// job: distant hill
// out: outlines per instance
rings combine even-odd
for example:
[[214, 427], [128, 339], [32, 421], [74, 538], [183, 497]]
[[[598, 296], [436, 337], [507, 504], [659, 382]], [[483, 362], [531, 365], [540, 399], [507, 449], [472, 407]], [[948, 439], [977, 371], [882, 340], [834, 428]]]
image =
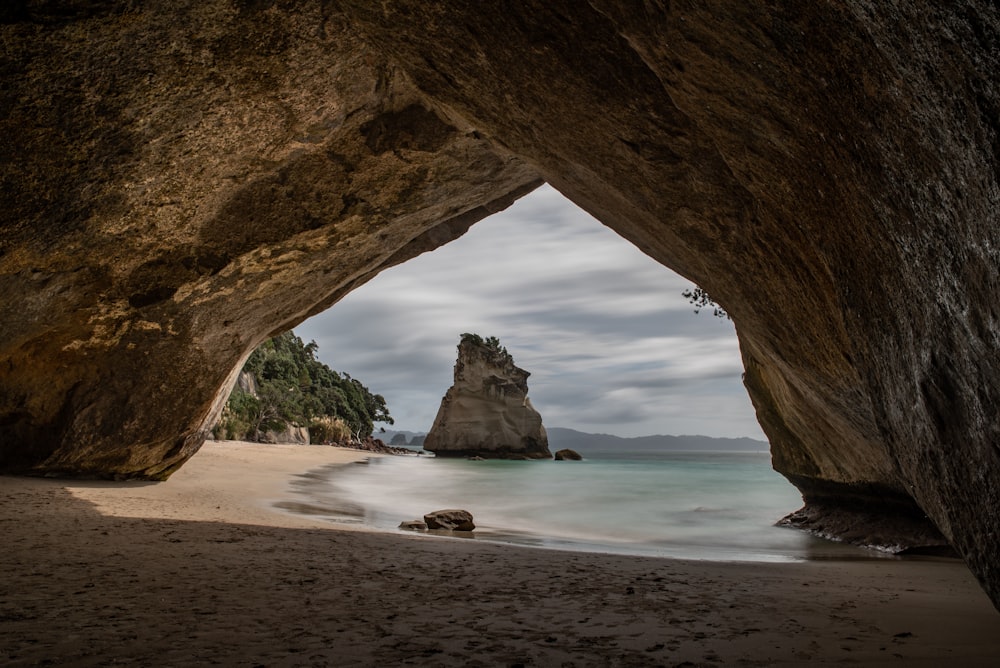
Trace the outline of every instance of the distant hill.
[[383, 440], [385, 443], [400, 446], [410, 446], [418, 448], [422, 447], [425, 432], [415, 432], [404, 430], [385, 429], [384, 431], [380, 430], [372, 434], [373, 437]]
[[748, 438], [719, 438], [704, 436], [681, 436], [659, 435], [626, 438], [612, 435], [587, 433], [567, 428], [554, 427], [546, 428], [550, 449], [554, 451], [568, 447], [579, 452], [616, 450], [623, 451], [716, 451], [739, 452], [765, 452], [769, 450], [769, 444], [764, 441]]
[[[567, 448], [583, 453], [587, 452], [616, 450], [624, 452], [685, 451], [764, 452], [769, 451], [769, 444], [764, 441], [748, 438], [719, 438], [704, 436], [681, 436], [659, 435], [636, 437], [621, 437], [613, 435], [587, 433], [567, 428], [553, 427], [546, 429], [551, 451]], [[419, 448], [422, 444], [423, 432], [389, 429], [372, 435], [388, 443], [406, 438], [404, 445]]]

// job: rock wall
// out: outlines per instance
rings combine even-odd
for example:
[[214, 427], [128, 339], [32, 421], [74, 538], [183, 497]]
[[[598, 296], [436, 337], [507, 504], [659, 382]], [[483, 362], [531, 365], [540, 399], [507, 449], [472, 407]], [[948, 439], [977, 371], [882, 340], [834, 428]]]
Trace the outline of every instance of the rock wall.
[[527, 395], [529, 372], [516, 366], [511, 355], [505, 349], [495, 348], [466, 335], [460, 342], [454, 372], [454, 382], [443, 398], [432, 427], [424, 439], [423, 448], [439, 456], [514, 459], [528, 459], [551, 458], [547, 437], [540, 414], [533, 407]]
[[423, 93], [529, 162], [555, 187], [651, 256], [701, 285], [732, 315], [740, 338], [748, 390], [772, 446], [774, 466], [801, 489], [808, 505], [849, 518], [860, 505], [908, 520], [928, 517], [961, 553], [996, 600], [1000, 599], [1000, 427], [995, 413], [1000, 401], [1000, 226], [996, 226], [1000, 167], [1000, 21], [996, 7], [980, 2], [758, 3], [635, 3], [606, 0], [534, 3], [512, 17], [505, 5], [454, 8], [412, 1], [378, 5], [350, 0], [344, 4], [373, 44], [402, 64]]
[[0, 468], [7, 471], [135, 477], [165, 477], [199, 447], [247, 353], [261, 340], [324, 308], [382, 269], [447, 242], [545, 179], [652, 257], [700, 284], [732, 314], [740, 337], [748, 388], [773, 449], [773, 464], [801, 489], [809, 505], [848, 516], [859, 506], [931, 520], [1000, 602], [1000, 309], [1000, 227], [995, 223], [1000, 204], [1000, 18], [995, 4], [980, 2], [707, 3], [604, 0], [460, 4], [396, 2], [102, 1], [10, 3], [1, 10], [0, 181]]
[[0, 295], [0, 468], [8, 471], [127, 477], [164, 477], [196, 451], [219, 413], [242, 362], [258, 343], [327, 307], [383, 269], [450, 241], [540, 183], [534, 170], [428, 104], [398, 68], [360, 39], [348, 20], [321, 2], [249, 3], [151, 0], [147, 2], [32, 3], [4, 12], [0, 130]]
[[267, 431], [260, 434], [260, 442], [264, 443], [306, 445], [310, 445], [310, 437], [308, 427], [289, 425], [283, 431], [277, 432]]

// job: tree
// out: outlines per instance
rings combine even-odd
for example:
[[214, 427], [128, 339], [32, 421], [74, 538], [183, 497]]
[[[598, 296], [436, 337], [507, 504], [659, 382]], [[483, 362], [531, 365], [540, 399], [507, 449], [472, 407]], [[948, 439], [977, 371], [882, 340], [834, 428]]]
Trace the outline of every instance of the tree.
[[460, 344], [466, 342], [485, 348], [501, 359], [509, 358], [510, 356], [506, 348], [502, 346], [498, 337], [492, 336], [484, 338], [477, 334], [473, 333], [462, 333], [460, 340]]
[[683, 291], [682, 295], [690, 301], [695, 307], [695, 313], [699, 313], [702, 308], [712, 307], [714, 316], [721, 318], [731, 319], [728, 313], [719, 305], [710, 296], [703, 288], [695, 286], [694, 288]]
[[383, 396], [371, 393], [360, 381], [334, 371], [315, 357], [319, 346], [313, 341], [306, 345], [292, 332], [286, 332], [263, 343], [251, 354], [243, 368], [243, 372], [252, 375], [257, 385], [257, 394], [253, 395], [236, 388], [231, 395], [213, 432], [227, 437], [257, 439], [263, 431], [279, 431], [290, 425], [306, 426], [319, 425], [323, 443], [330, 437], [342, 438], [344, 433], [357, 434], [359, 438], [372, 432], [375, 422], [394, 423]]
[[279, 384], [265, 382], [259, 386], [256, 409], [251, 415], [251, 428], [255, 439], [259, 438], [262, 432], [271, 431], [280, 431], [286, 428], [289, 423], [295, 421], [296, 415], [292, 401], [289, 396], [292, 390]]

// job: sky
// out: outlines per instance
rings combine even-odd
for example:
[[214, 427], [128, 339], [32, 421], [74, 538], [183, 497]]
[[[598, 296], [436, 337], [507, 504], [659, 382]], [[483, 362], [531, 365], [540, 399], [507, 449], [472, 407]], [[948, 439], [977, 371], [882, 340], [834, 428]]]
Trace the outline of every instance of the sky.
[[466, 235], [443, 247], [385, 271], [329, 309], [293, 329], [305, 341], [316, 340], [319, 359], [337, 371], [346, 372], [385, 398], [397, 430], [429, 431], [445, 391], [451, 386], [459, 339], [465, 331], [499, 338], [518, 366], [530, 372], [528, 394], [547, 427], [567, 427], [586, 432], [633, 436], [660, 434], [764, 438], [741, 380], [743, 369], [732, 322], [712, 316], [711, 309], [698, 313], [681, 293], [693, 284], [652, 260], [548, 186], [543, 186], [502, 212], [476, 223]]

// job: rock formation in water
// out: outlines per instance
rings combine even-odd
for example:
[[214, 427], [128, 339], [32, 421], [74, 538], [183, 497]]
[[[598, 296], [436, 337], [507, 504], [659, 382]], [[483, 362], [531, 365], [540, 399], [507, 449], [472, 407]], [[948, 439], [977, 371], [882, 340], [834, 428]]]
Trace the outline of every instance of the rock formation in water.
[[475, 528], [473, 517], [468, 511], [459, 509], [445, 509], [432, 512], [424, 515], [424, 521], [426, 528], [432, 530], [439, 529], [455, 531], [473, 531]]
[[979, 0], [845, 3], [636, 3], [614, 0], [447, 4], [411, 0], [276, 3], [102, 1], [10, 3], [0, 10], [3, 84], [0, 94], [0, 466], [4, 471], [145, 478], [166, 476], [199, 448], [246, 355], [262, 340], [329, 306], [383, 269], [443, 244], [545, 180], [652, 257], [704, 287], [734, 318], [745, 364], [746, 385], [772, 446], [774, 466], [802, 490], [808, 507], [848, 522], [866, 522], [859, 508], [918, 522], [928, 517], [1000, 602], [1000, 348], [1000, 120], [1000, 19], [996, 5]]
[[584, 458], [579, 453], [572, 449], [565, 448], [557, 451], [554, 456], [554, 461], [580, 461]]
[[514, 459], [551, 458], [547, 438], [540, 414], [533, 407], [527, 395], [529, 372], [516, 366], [511, 355], [493, 338], [484, 340], [476, 335], [464, 334], [460, 342], [454, 372], [454, 383], [443, 398], [434, 422], [423, 443], [423, 448], [439, 456]]

